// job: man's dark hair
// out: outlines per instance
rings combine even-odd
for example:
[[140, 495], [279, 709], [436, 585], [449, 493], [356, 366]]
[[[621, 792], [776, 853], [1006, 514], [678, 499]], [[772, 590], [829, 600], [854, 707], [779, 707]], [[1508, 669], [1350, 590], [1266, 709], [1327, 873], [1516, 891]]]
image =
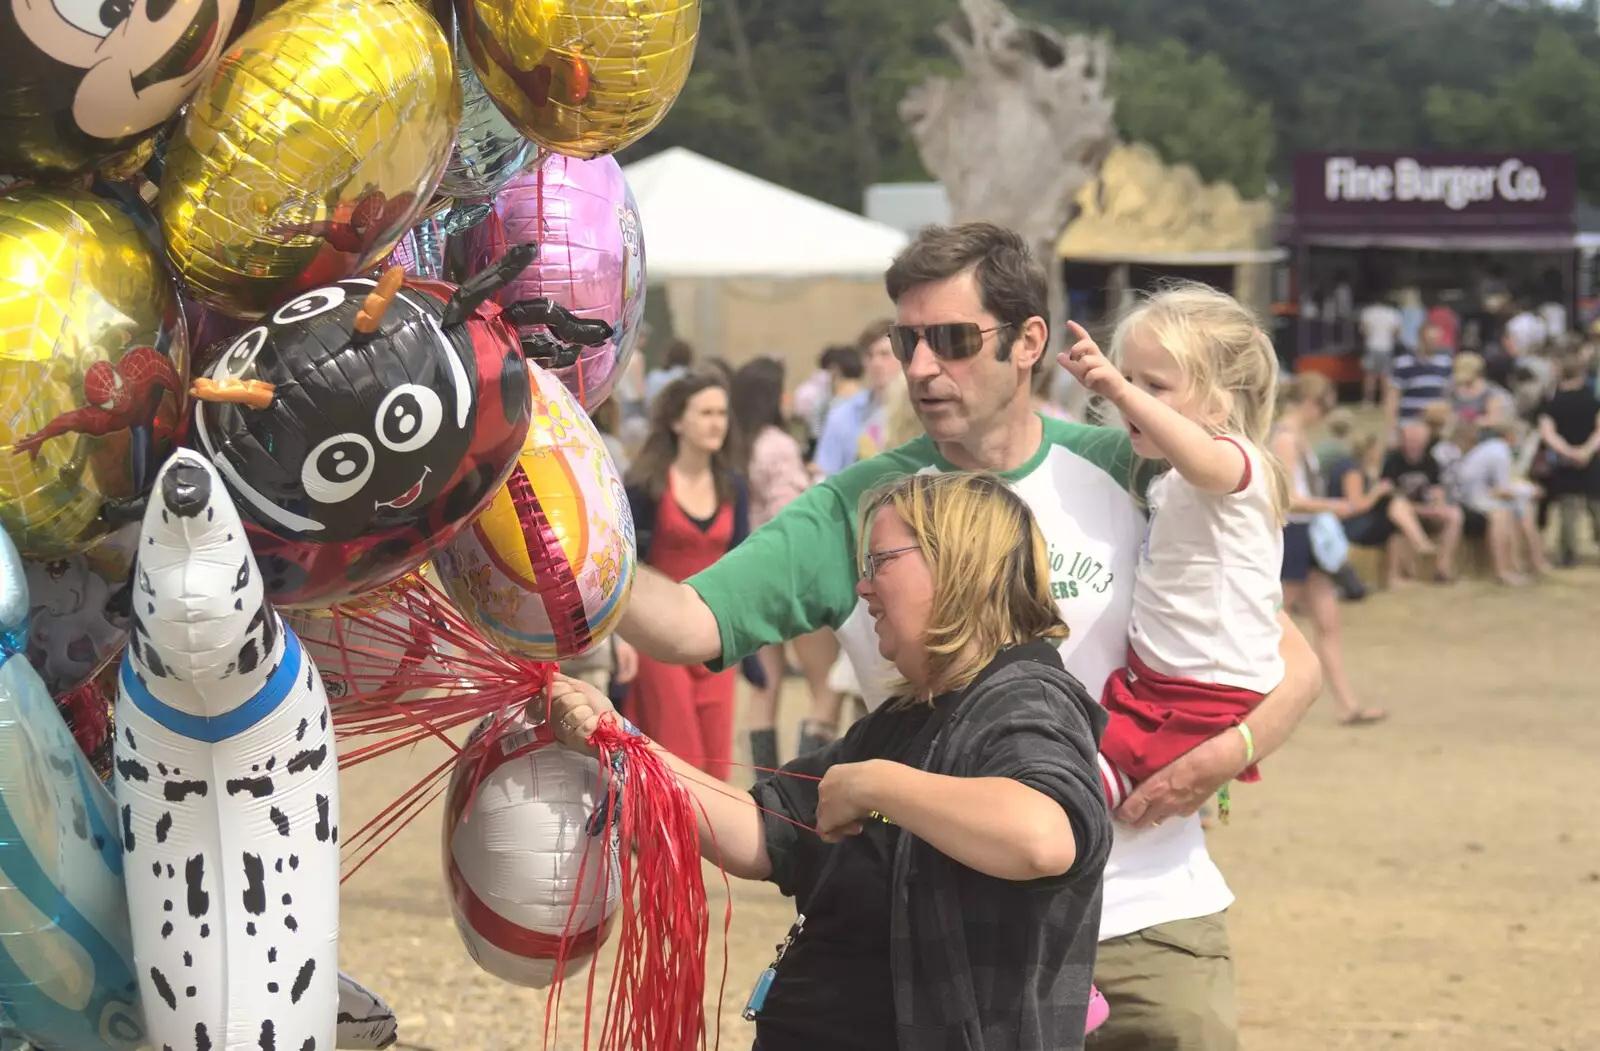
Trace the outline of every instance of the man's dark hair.
[[666, 351], [664, 361], [666, 367], [687, 367], [692, 364], [695, 357], [693, 347], [687, 342], [680, 339], [672, 342]]
[[951, 278], [970, 270], [974, 273], [983, 307], [1010, 329], [1009, 339], [1002, 340], [999, 357], [1004, 361], [1024, 322], [1037, 315], [1049, 326], [1048, 285], [1046, 273], [1020, 235], [992, 223], [972, 222], [947, 227], [931, 226], [923, 228], [892, 262], [885, 275], [885, 286], [890, 299], [897, 303], [908, 290]]
[[864, 373], [862, 353], [855, 347], [848, 345], [838, 345], [828, 349], [824, 356], [824, 367], [835, 370], [843, 379], [852, 380], [860, 379]]

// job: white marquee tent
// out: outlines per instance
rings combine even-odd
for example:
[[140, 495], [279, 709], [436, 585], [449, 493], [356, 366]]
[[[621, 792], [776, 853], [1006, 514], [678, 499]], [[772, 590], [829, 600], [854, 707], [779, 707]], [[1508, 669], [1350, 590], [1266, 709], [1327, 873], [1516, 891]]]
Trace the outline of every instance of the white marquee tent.
[[880, 279], [885, 267], [908, 239], [900, 231], [777, 185], [677, 146], [623, 169], [640, 211], [650, 281], [719, 278], [758, 278], [781, 279], [836, 277]]

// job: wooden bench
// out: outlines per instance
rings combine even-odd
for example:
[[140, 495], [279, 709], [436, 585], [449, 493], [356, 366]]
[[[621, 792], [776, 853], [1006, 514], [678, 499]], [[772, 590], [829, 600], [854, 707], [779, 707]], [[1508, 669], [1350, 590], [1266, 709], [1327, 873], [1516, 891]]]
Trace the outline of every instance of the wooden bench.
[[[1463, 539], [1457, 553], [1456, 566], [1457, 576], [1462, 579], [1485, 580], [1492, 578], [1491, 566], [1485, 539], [1481, 537], [1468, 537]], [[1382, 590], [1385, 586], [1385, 548], [1350, 545], [1349, 562], [1371, 590]], [[1417, 560], [1418, 580], [1433, 580], [1434, 560], [1432, 556], [1425, 556]]]

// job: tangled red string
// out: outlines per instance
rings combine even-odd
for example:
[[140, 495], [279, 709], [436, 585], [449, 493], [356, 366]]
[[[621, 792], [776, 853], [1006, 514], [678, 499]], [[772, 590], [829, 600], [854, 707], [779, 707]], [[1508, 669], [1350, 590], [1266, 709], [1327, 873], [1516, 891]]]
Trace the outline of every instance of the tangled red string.
[[[344, 697], [329, 699], [345, 768], [430, 739], [442, 740], [452, 753], [345, 842], [346, 880], [446, 790], [452, 767], [475, 762], [474, 791], [492, 746], [516, 711], [543, 718], [541, 700], [556, 666], [496, 650], [431, 582], [423, 581], [395, 596], [389, 605], [349, 612], [335, 609], [329, 639], [302, 640], [320, 667], [340, 675], [350, 686]], [[590, 740], [601, 753], [601, 771], [622, 770], [622, 779], [606, 775], [604, 834], [620, 843], [616, 964], [599, 1034], [599, 1051], [689, 1051], [706, 1046], [705, 991], [709, 915], [700, 858], [695, 798], [645, 739], [614, 725], [603, 725]], [[576, 898], [558, 951], [546, 1022], [546, 1047], [551, 1044], [564, 967], [573, 953], [585, 951], [579, 931], [571, 930], [577, 906]], [[488, 719], [487, 725], [460, 747], [448, 737], [449, 730]], [[584, 1047], [588, 1047], [596, 974], [591, 968], [586, 999]]]
[[[604, 800], [605, 836], [620, 838], [616, 961], [599, 1036], [599, 1051], [690, 1051], [706, 1046], [704, 996], [710, 923], [699, 850], [699, 831], [694, 797], [646, 739], [606, 719], [588, 740], [599, 751], [602, 771], [622, 771], [622, 777], [608, 776]], [[546, 1048], [552, 1044], [561, 979], [568, 957], [582, 947], [565, 937], [557, 959], [546, 1022]], [[590, 1012], [586, 1010], [583, 1045], [589, 1047]], [[588, 1004], [593, 1004], [594, 974], [591, 970]], [[723, 933], [731, 919], [731, 900]], [[584, 885], [582, 866], [576, 884]]]

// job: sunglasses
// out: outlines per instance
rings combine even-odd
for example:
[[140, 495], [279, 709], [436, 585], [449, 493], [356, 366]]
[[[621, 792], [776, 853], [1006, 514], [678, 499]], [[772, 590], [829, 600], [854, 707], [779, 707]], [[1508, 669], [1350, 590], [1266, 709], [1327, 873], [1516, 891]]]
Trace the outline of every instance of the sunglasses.
[[924, 326], [894, 325], [890, 328], [889, 337], [894, 354], [904, 365], [910, 362], [918, 345], [924, 341], [936, 356], [945, 360], [960, 360], [972, 357], [982, 349], [986, 335], [1008, 329], [1009, 325], [1004, 324], [985, 329], [973, 322], [931, 324]]

